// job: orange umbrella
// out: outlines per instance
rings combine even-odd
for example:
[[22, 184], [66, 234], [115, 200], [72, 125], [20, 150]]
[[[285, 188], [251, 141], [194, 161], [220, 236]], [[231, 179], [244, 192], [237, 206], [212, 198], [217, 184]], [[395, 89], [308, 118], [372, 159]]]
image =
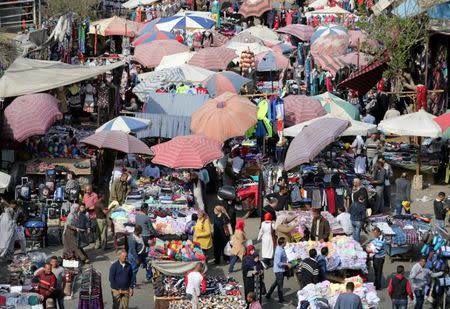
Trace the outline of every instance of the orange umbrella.
[[257, 107], [246, 98], [229, 92], [226, 92], [215, 98], [210, 100], [199, 109], [192, 115], [191, 126], [191, 130], [195, 133], [200, 133], [213, 139], [220, 141], [224, 141], [230, 138], [244, 135], [247, 130], [256, 124], [257, 120]]

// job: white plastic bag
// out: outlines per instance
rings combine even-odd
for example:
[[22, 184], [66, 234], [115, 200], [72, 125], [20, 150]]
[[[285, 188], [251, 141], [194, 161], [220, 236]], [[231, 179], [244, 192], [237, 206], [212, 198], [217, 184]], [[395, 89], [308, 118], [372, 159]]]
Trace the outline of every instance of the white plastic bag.
[[229, 256], [233, 255], [231, 253], [231, 251], [232, 247], [230, 241], [228, 241], [224, 249], [224, 255]]

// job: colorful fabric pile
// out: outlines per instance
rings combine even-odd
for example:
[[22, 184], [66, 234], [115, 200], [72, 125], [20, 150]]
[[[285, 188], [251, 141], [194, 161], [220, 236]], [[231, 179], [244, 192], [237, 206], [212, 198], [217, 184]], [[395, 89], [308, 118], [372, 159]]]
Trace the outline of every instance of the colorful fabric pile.
[[[334, 284], [326, 281], [316, 284], [309, 284], [298, 292], [297, 294], [299, 301], [297, 308], [326, 308], [324, 307], [320, 307], [320, 303], [323, 302], [328, 303], [328, 308], [333, 308], [336, 302], [338, 297], [341, 293], [345, 293], [345, 283], [352, 281], [355, 285], [354, 293], [360, 297], [363, 305], [363, 309], [377, 308], [380, 300], [376, 293], [375, 286], [371, 283], [364, 284], [361, 278], [358, 276], [354, 277], [348, 278], [344, 284]], [[309, 306], [305, 306], [305, 303], [309, 303]]]
[[[199, 309], [207, 309], [211, 308], [224, 309], [243, 309], [247, 308], [247, 304], [246, 304], [245, 300], [240, 297], [222, 296], [203, 296], [205, 297], [200, 297], [199, 302]], [[191, 301], [183, 299], [181, 300], [175, 300], [170, 302], [168, 309], [182, 309], [191, 308]]]
[[[311, 211], [306, 211], [299, 210], [295, 211], [277, 211], [277, 220], [282, 222], [284, 218], [288, 218], [297, 215], [299, 215], [297, 219], [289, 224], [291, 225], [295, 225], [298, 227], [291, 233], [296, 234], [304, 235], [305, 228], [311, 231], [312, 223], [313, 219]], [[339, 234], [343, 234], [343, 230], [341, 226], [337, 221], [335, 217], [326, 211], [322, 211], [321, 213], [324, 218], [329, 222], [331, 230], [334, 235]]]
[[186, 241], [164, 241], [157, 238], [154, 244], [148, 248], [148, 258], [152, 260], [168, 260], [188, 262], [197, 261], [203, 261], [207, 259], [198, 243], [194, 243], [188, 240]]

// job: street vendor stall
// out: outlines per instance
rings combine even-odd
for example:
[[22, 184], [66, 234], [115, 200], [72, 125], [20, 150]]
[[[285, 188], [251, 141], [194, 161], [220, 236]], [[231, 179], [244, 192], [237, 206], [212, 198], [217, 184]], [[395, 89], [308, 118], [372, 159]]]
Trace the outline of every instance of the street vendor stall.
[[26, 170], [26, 175], [45, 175], [46, 171], [50, 169], [54, 169], [58, 166], [62, 166], [68, 170], [73, 172], [77, 175], [92, 175], [91, 165], [91, 161], [88, 159], [81, 159], [59, 158], [37, 158], [25, 162]]

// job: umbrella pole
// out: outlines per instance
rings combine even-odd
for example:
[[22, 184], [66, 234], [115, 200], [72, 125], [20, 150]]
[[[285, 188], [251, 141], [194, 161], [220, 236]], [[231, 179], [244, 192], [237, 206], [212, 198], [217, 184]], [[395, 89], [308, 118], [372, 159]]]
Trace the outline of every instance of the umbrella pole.
[[419, 146], [418, 152], [417, 154], [416, 169], [416, 173], [413, 178], [413, 189], [418, 190], [422, 190], [423, 188], [423, 179], [421, 174], [420, 176], [421, 166], [421, 137], [417, 137], [418, 146]]
[[272, 71], [273, 73], [272, 69], [270, 72], [271, 86], [271, 91], [274, 92], [273, 80]]

